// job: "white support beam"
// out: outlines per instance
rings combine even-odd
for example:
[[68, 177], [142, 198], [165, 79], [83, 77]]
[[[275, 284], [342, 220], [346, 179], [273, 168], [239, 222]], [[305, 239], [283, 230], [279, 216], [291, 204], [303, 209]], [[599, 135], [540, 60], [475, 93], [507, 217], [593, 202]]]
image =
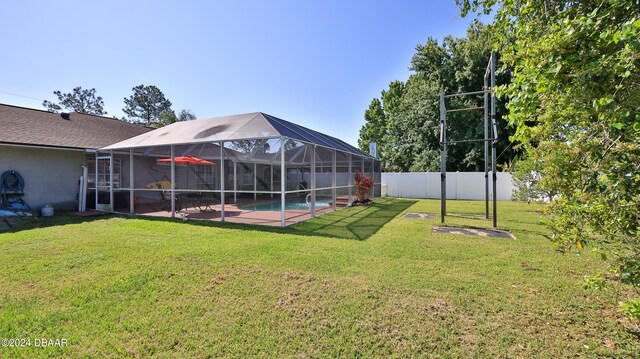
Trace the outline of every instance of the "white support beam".
[[225, 220], [225, 195], [224, 166], [224, 158], [225, 154], [224, 147], [224, 141], [220, 142], [220, 176], [221, 194], [220, 192], [221, 198], [221, 221], [224, 222]]
[[332, 207], [335, 212], [336, 208], [337, 194], [336, 189], [337, 178], [336, 169], [336, 160], [337, 156], [335, 148], [332, 152]]
[[176, 203], [175, 198], [175, 182], [176, 178], [175, 173], [175, 152], [174, 145], [170, 145], [171, 163], [170, 161], [171, 183], [170, 198], [171, 204], [171, 217], [175, 219], [175, 209], [176, 211], [175, 205]]
[[234, 203], [238, 204], [237, 203], [237, 162], [235, 161], [233, 161], [233, 181], [234, 199]]
[[114, 201], [114, 197], [113, 174], [114, 176], [113, 165], [114, 160], [113, 157], [113, 150], [110, 150], [109, 161], [109, 192], [110, 208], [110, 212], [114, 212], [115, 210]]
[[316, 147], [314, 144], [312, 147], [311, 168], [310, 191], [311, 189], [310, 195], [311, 193], [310, 200], [310, 213], [312, 217], [315, 217], [316, 191], [315, 192], [316, 184]]
[[134, 209], [135, 204], [134, 179], [134, 161], [133, 148], [129, 148], [129, 186], [130, 192], [129, 190], [130, 196], [130, 214], [131, 214], [135, 213], [135, 207]]
[[281, 166], [281, 227], [284, 228], [285, 226], [286, 215], [285, 212], [285, 205], [286, 179], [285, 156], [285, 137], [281, 137], [281, 150], [280, 148], [281, 156], [280, 160]]
[[349, 153], [348, 156], [348, 197], [349, 195], [348, 204], [351, 205], [352, 203], [352, 188], [353, 184], [352, 163], [352, 157], [353, 155]]
[[94, 182], [95, 190], [95, 209], [98, 210], [98, 197], [99, 199], [98, 192], [99, 176], [98, 172], [99, 162], [98, 157], [99, 153], [95, 151], [95, 158], [94, 156], [95, 162], [95, 184]]

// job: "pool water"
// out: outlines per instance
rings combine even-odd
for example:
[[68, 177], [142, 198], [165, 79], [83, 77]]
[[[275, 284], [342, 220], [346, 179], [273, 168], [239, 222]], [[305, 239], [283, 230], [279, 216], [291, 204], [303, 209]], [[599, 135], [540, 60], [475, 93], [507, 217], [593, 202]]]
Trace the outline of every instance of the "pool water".
[[[238, 206], [242, 210], [267, 211], [281, 211], [281, 201], [275, 201], [271, 202], [253, 204], [249, 204]], [[293, 199], [285, 201], [285, 210], [310, 210], [310, 206], [306, 203], [305, 199]], [[329, 199], [316, 199], [316, 209], [320, 209], [325, 208], [330, 206], [331, 200]]]

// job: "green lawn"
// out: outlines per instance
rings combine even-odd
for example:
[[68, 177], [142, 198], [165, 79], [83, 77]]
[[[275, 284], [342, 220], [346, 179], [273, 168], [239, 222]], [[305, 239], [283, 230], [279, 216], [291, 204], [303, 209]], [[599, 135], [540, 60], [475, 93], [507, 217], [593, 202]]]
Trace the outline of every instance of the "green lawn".
[[[557, 254], [545, 238], [538, 206], [519, 203], [499, 203], [499, 226], [514, 233], [516, 240], [433, 234], [430, 228], [440, 220], [399, 218], [405, 211], [438, 213], [438, 201], [378, 199], [373, 206], [349, 208], [284, 229], [113, 216], [87, 219], [59, 216], [29, 228], [0, 234], [0, 338], [67, 338], [67, 347], [0, 347], [0, 357], [70, 356], [193, 357], [337, 357], [437, 356], [446, 357], [539, 357], [596, 356], [631, 357], [640, 353], [640, 337], [617, 311], [617, 300], [623, 298], [614, 288], [602, 292], [581, 288], [581, 276], [602, 270], [604, 264], [586, 251], [582, 256]], [[482, 213], [485, 202], [449, 201], [449, 212]], [[490, 228], [490, 222], [479, 218], [450, 216], [446, 224]]]

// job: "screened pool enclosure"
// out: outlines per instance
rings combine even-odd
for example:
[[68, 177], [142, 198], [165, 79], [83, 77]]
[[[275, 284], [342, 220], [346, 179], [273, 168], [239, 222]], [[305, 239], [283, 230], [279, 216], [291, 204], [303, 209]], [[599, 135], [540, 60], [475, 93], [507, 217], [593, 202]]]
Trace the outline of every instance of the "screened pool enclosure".
[[174, 123], [101, 149], [87, 158], [88, 176], [87, 204], [95, 203], [96, 209], [119, 213], [139, 214], [284, 226], [350, 205], [355, 198], [354, 175], [358, 170], [374, 182], [370, 197], [380, 196], [380, 162], [343, 141], [263, 113], [251, 113], [239, 115]]

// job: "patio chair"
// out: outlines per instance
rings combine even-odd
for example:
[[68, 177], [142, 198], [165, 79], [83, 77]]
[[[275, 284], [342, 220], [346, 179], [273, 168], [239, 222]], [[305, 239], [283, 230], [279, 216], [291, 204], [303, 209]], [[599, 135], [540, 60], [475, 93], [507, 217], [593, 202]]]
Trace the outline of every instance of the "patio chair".
[[194, 207], [197, 207], [201, 212], [210, 211], [214, 211], [216, 210], [212, 207], [220, 202], [215, 193], [205, 192], [204, 193], [200, 192], [196, 198], [195, 197]]
[[[169, 178], [165, 175], [160, 181], [152, 182], [148, 184], [144, 187], [150, 188], [155, 187], [162, 191], [159, 191], [161, 199], [161, 201], [164, 205], [160, 210], [165, 210], [169, 212], [171, 211], [171, 190], [170, 192], [171, 184]], [[181, 201], [179, 200], [179, 196], [176, 196], [175, 201], [175, 210], [178, 211], [182, 210]]]
[[[171, 211], [171, 191], [167, 190], [162, 190], [160, 193], [161, 199], [164, 204], [164, 206], [160, 209], [169, 212]], [[175, 210], [176, 212], [182, 210], [181, 201], [179, 197], [180, 196], [176, 196], [175, 201]]]

